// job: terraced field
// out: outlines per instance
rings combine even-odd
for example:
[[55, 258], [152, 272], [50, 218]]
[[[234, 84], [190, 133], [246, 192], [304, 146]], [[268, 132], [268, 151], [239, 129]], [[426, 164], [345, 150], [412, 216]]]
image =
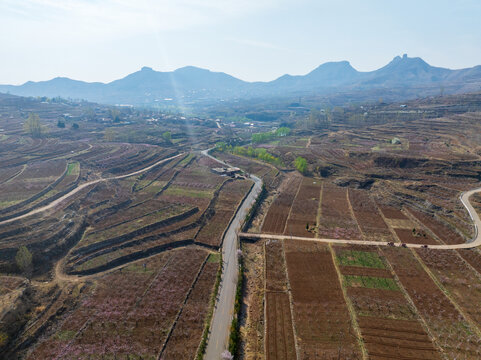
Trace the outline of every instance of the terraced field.
[[[0, 148], [8, 153], [16, 146], [18, 156], [8, 158], [1, 170], [2, 206], [0, 210], [0, 220], [10, 220], [0, 226], [0, 268], [3, 273], [19, 273], [17, 254], [23, 245], [32, 256], [31, 265], [19, 277], [1, 276], [0, 299], [12, 305], [0, 308], [1, 316], [6, 319], [17, 317], [10, 328], [0, 328], [0, 335], [19, 330], [15, 338], [5, 337], [10, 347], [27, 358], [110, 357], [183, 358], [196, 356], [205, 330], [206, 319], [213, 306], [211, 299], [220, 264], [217, 252], [222, 242], [223, 233], [241, 201], [253, 185], [249, 180], [225, 178], [211, 172], [212, 165], [195, 152], [173, 157], [179, 151], [158, 146], [96, 142], [62, 153], [62, 143], [43, 140], [21, 144], [10, 137]], [[88, 181], [134, 173], [171, 156], [172, 159], [128, 177], [94, 183], [62, 201], [54, 208], [14, 220], [23, 215], [52, 202]], [[22, 313], [29, 302], [40, 304], [27, 315]], [[38, 284], [26, 283], [24, 276], [35, 277]], [[35, 158], [20, 155], [34, 152], [40, 154]]]

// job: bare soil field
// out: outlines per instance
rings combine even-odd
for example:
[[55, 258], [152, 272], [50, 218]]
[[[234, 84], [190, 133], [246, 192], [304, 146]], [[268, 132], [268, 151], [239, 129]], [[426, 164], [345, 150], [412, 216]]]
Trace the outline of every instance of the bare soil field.
[[321, 358], [328, 359], [338, 359], [339, 353], [343, 359], [356, 359], [361, 358], [359, 347], [354, 335], [347, 305], [346, 305], [331, 254], [327, 247], [312, 243], [286, 240], [285, 247], [287, 270], [292, 294], [295, 324], [300, 356], [301, 359]]
[[382, 250], [393, 268], [402, 285], [408, 294], [419, 314], [423, 318], [430, 330], [433, 336], [437, 339], [437, 343], [443, 350], [449, 358], [453, 358], [461, 356], [471, 359], [477, 358], [479, 353], [479, 345], [481, 340], [472, 326], [454, 304], [436, 284], [425, 271], [413, 255], [410, 250], [402, 249], [393, 249], [387, 248]]
[[356, 221], [351, 214], [347, 189], [325, 183], [323, 186], [321, 198], [321, 207], [320, 218], [318, 226], [318, 231], [319, 237], [324, 238], [360, 239], [361, 235]]
[[315, 237], [316, 233], [317, 217], [319, 209], [319, 202], [322, 185], [320, 181], [316, 179], [303, 178], [296, 196], [292, 205], [292, 208], [286, 225], [285, 234], [306, 237]]
[[277, 196], [266, 215], [262, 228], [263, 232], [280, 234], [284, 233], [288, 216], [299, 187], [302, 179], [301, 177], [294, 176], [287, 179], [284, 184], [281, 185], [280, 194]]

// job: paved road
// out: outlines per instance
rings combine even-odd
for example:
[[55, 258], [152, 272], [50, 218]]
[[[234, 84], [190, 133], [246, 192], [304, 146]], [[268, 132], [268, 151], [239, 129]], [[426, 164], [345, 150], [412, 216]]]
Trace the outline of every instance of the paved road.
[[[429, 245], [429, 248], [434, 249], [467, 249], [476, 247], [481, 245], [481, 234], [478, 230], [481, 226], [481, 221], [477, 213], [469, 201], [469, 197], [475, 193], [481, 192], [481, 188], [480, 188], [461, 193], [460, 200], [466, 208], [474, 224], [475, 230], [475, 235], [471, 240], [463, 244], [443, 245]], [[319, 238], [299, 237], [286, 235], [243, 233], [239, 233], [241, 237], [254, 239], [258, 238], [267, 239], [288, 239], [312, 241], [326, 243], [349, 244], [380, 246], [389, 246], [388, 242], [369, 241], [338, 239]], [[423, 244], [416, 244], [406, 243], [405, 246], [412, 248], [422, 248]], [[401, 247], [401, 243], [394, 243], [394, 246]]]
[[80, 185], [61, 197], [57, 199], [42, 207], [33, 210], [25, 214], [6, 220], [0, 222], [0, 225], [6, 224], [45, 211], [51, 209], [77, 193], [85, 188], [98, 183], [106, 181], [113, 180], [121, 179], [136, 175], [142, 173], [151, 169], [163, 163], [183, 155], [184, 154], [180, 154], [161, 160], [151, 165], [144, 168], [128, 174], [107, 178], [103, 178], [91, 181]]
[[[262, 181], [257, 177], [250, 175], [250, 177], [255, 183], [251, 190], [239, 208], [224, 237], [222, 250], [224, 265], [220, 286], [220, 290], [214, 311], [211, 326], [211, 332], [208, 339], [205, 359], [211, 360], [220, 359], [221, 353], [228, 348], [228, 339], [233, 316], [236, 287], [238, 275], [238, 266], [237, 251], [238, 247], [237, 238], [238, 231], [243, 222], [248, 211], [254, 203], [262, 188]], [[217, 160], [207, 152], [211, 149], [202, 151], [202, 154], [211, 158], [226, 166], [232, 166], [224, 162]]]

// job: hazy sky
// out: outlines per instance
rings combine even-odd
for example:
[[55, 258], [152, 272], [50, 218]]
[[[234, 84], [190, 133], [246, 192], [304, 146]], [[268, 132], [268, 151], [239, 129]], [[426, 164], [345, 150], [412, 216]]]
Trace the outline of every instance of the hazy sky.
[[368, 71], [381, 67], [397, 55], [420, 56], [432, 65], [453, 68], [470, 67], [481, 63], [481, 0], [357, 0], [153, 0], [0, 0], [0, 84], [18, 84], [30, 80], [44, 80], [59, 76], [65, 76], [80, 80], [105, 82], [120, 78], [145, 66], [164, 71], [190, 65], [226, 72], [245, 80], [271, 80], [285, 73], [304, 74], [326, 61], [348, 60], [359, 71]]

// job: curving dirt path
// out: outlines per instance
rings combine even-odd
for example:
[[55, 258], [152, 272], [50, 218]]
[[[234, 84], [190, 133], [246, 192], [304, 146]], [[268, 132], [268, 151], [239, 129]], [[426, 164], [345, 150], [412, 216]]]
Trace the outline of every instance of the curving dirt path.
[[[422, 244], [403, 243], [395, 243], [372, 241], [352, 240], [340, 239], [318, 238], [300, 237], [285, 235], [266, 234], [258, 233], [240, 233], [239, 236], [243, 238], [254, 239], [290, 239], [310, 241], [339, 244], [363, 245], [370, 246], [389, 246], [415, 248], [422, 248], [426, 246]], [[475, 235], [471, 240], [465, 243], [459, 244], [445, 245], [447, 244], [427, 245], [431, 249], [439, 249], [443, 250], [450, 249], [467, 249], [477, 247], [481, 245], [481, 234], [478, 230], [481, 226], [481, 220], [479, 216], [472, 205], [469, 201], [470, 196], [481, 191], [481, 187], [465, 192], [460, 195], [460, 200], [467, 210], [473, 222], [475, 230]]]
[[163, 163], [171, 160], [180, 156], [185, 153], [180, 153], [180, 154], [167, 158], [161, 160], [151, 165], [144, 168], [128, 174], [94, 180], [88, 182], [80, 185], [71, 191], [61, 197], [42, 207], [33, 210], [25, 214], [9, 219], [0, 222], [0, 225], [2, 225], [18, 220], [40, 213], [53, 208], [67, 199], [71, 197], [82, 190], [90, 186], [98, 183], [107, 181], [112, 180], [116, 180], [134, 176], [149, 170]]

